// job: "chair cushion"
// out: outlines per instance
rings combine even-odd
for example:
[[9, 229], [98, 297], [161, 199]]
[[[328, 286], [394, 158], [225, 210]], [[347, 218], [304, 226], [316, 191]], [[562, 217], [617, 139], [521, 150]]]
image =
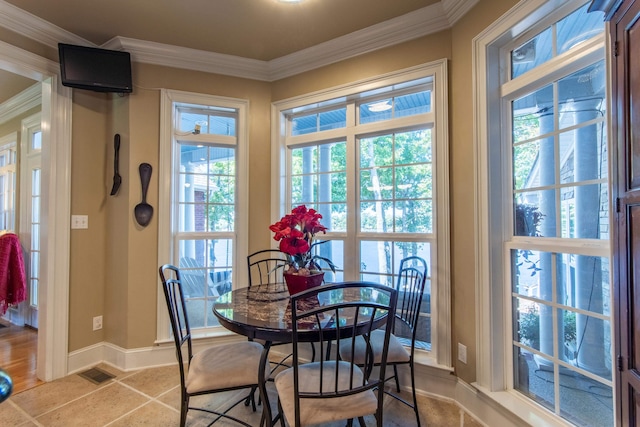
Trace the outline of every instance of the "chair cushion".
[[[376, 413], [377, 407], [377, 397], [371, 389], [357, 394], [341, 397], [304, 399], [300, 399], [300, 416], [302, 425], [316, 424], [354, 418]], [[294, 369], [289, 368], [276, 376], [275, 384], [285, 417], [290, 425], [295, 425]], [[303, 364], [299, 366], [299, 386], [301, 392], [318, 392], [320, 387], [320, 362]], [[323, 391], [333, 391], [335, 384], [335, 377], [336, 361], [332, 361], [324, 363], [323, 378]], [[338, 361], [339, 390], [349, 390], [350, 366], [349, 362]], [[362, 384], [364, 373], [356, 366], [354, 372], [354, 385]]]
[[[185, 385], [187, 393], [191, 394], [203, 391], [251, 385], [258, 383], [258, 371], [263, 347], [255, 342], [241, 342], [208, 348], [197, 353], [193, 357], [189, 367]], [[265, 369], [265, 374], [269, 374], [269, 369]]]
[[[387, 360], [387, 364], [394, 363], [408, 363], [410, 360], [410, 354], [405, 347], [400, 342], [395, 335], [391, 334], [390, 336]], [[380, 363], [384, 340], [385, 331], [379, 329], [372, 332], [370, 341], [374, 355], [374, 363]], [[366, 344], [362, 336], [356, 337], [354, 362], [360, 365], [364, 364], [366, 348]], [[351, 339], [341, 340], [339, 347], [340, 357], [344, 360], [352, 361], [351, 353], [352, 349], [351, 344]]]

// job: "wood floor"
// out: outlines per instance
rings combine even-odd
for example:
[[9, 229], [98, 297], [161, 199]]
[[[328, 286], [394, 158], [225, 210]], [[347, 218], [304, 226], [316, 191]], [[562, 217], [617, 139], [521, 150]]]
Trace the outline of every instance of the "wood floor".
[[13, 381], [13, 394], [29, 389], [44, 382], [37, 379], [36, 372], [37, 346], [37, 331], [28, 327], [21, 327], [10, 324], [8, 326], [0, 327], [0, 368], [5, 370], [11, 377]]

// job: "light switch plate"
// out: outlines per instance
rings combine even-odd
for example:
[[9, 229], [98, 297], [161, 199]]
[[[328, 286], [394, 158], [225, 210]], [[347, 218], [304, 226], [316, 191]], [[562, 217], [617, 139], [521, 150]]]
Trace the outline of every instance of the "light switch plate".
[[467, 347], [464, 345], [460, 343], [458, 343], [458, 360], [466, 364], [467, 362]]
[[102, 323], [103, 319], [101, 315], [99, 316], [93, 317], [93, 331], [99, 330], [102, 329]]
[[88, 215], [72, 215], [71, 220], [71, 228], [74, 229], [88, 229]]

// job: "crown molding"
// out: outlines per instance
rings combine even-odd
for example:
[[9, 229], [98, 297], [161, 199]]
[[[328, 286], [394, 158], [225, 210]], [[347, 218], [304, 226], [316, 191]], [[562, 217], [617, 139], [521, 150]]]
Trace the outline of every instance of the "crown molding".
[[233, 76], [257, 80], [269, 81], [268, 63], [264, 61], [223, 54], [175, 46], [140, 40], [121, 37], [115, 37], [100, 47], [107, 49], [124, 50], [130, 53], [133, 61], [164, 66]]
[[0, 26], [29, 38], [45, 45], [57, 49], [58, 42], [80, 45], [92, 46], [92, 43], [74, 34], [52, 24], [36, 16], [2, 0], [0, 0]]
[[0, 104], [0, 124], [3, 124], [10, 120], [23, 114], [33, 108], [41, 104], [42, 93], [41, 84], [38, 82], [11, 98]]
[[[131, 53], [133, 61], [176, 68], [193, 70], [264, 81], [273, 81], [315, 69], [370, 52], [391, 46], [450, 28], [459, 19], [473, 7], [479, 0], [442, 0], [437, 3], [418, 10], [300, 51], [269, 61], [264, 61], [198, 50], [117, 36], [99, 47], [117, 50], [125, 50]], [[59, 42], [90, 46], [96, 46], [86, 40], [37, 17], [4, 1], [0, 0], [0, 26], [56, 49]]]
[[449, 23], [440, 2], [435, 4], [352, 33], [282, 57], [269, 61], [269, 67], [271, 80], [276, 80], [294, 75], [397, 44], [450, 28]]
[[446, 15], [450, 25], [452, 26], [463, 16], [481, 0], [441, 0], [440, 2]]

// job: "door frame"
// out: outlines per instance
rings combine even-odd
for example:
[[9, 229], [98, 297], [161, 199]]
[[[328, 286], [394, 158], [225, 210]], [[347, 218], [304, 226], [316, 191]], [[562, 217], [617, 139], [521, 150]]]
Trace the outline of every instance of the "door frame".
[[[42, 147], [35, 151], [32, 146], [34, 130], [42, 134], [42, 113], [38, 112], [23, 119], [21, 125], [19, 167], [20, 183], [19, 204], [20, 208], [19, 223], [19, 234], [21, 239], [23, 252], [25, 256], [25, 265], [27, 285], [26, 298], [20, 305], [20, 313], [23, 324], [38, 328], [38, 309], [32, 305], [32, 291], [33, 283], [32, 264], [33, 244], [35, 240], [33, 234], [33, 170], [42, 170]], [[39, 93], [39, 105], [42, 105], [40, 88]], [[35, 278], [39, 281], [39, 268]], [[41, 212], [37, 219], [40, 223]], [[36, 250], [40, 251], [39, 245]], [[40, 182], [40, 189], [43, 183]], [[37, 192], [41, 196], [41, 191]], [[39, 241], [39, 231], [37, 240]], [[41, 87], [41, 83], [37, 85]]]
[[68, 337], [70, 226], [71, 134], [72, 90], [61, 85], [59, 64], [55, 62], [4, 42], [0, 42], [0, 68], [41, 82], [42, 98], [42, 128], [43, 132], [42, 165], [42, 186], [41, 275], [41, 281], [38, 296], [40, 304], [36, 370], [38, 378], [44, 381], [50, 381], [67, 375], [68, 355]]

